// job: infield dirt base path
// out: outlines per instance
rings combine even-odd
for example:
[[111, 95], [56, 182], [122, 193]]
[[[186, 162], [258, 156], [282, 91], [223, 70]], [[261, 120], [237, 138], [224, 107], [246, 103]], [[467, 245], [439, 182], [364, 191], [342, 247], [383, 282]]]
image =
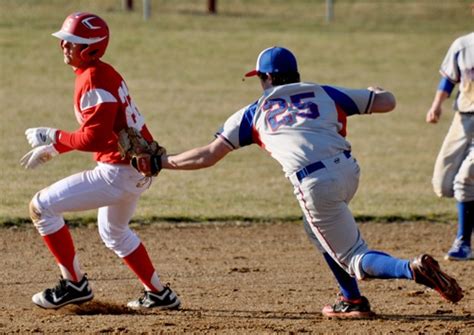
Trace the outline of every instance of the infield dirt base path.
[[182, 310], [165, 312], [156, 310], [134, 311], [125, 308], [126, 302], [141, 295], [141, 285], [119, 258], [102, 244], [95, 227], [71, 229], [83, 269], [87, 272], [96, 296], [94, 300], [79, 306], [70, 306], [54, 311], [37, 308], [31, 302], [31, 295], [57, 283], [59, 272], [53, 260], [33, 226], [0, 230], [1, 271], [0, 276], [0, 333], [142, 333], [185, 333], [253, 334], [291, 333], [386, 334], [413, 333], [474, 334], [474, 262], [448, 262], [441, 259], [455, 232], [454, 224], [417, 223], [368, 223], [359, 225], [363, 235], [371, 248], [383, 250], [399, 257], [410, 258], [423, 252], [429, 253], [439, 260], [442, 267], [456, 278], [465, 291], [465, 298], [456, 305], [444, 301], [433, 291], [406, 280], [376, 280], [360, 282], [362, 291], [369, 299], [378, 317], [371, 320], [328, 320], [319, 313], [324, 304], [333, 302], [338, 291], [334, 281], [321, 257], [307, 239], [301, 224], [291, 223], [253, 224], [154, 224], [135, 228], [147, 248], [164, 282], [169, 282], [182, 300]]

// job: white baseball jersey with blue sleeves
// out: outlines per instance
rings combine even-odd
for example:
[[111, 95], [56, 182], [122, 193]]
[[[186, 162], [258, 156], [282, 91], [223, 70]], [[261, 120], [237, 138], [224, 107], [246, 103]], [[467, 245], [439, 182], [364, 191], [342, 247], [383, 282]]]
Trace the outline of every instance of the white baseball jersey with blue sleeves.
[[440, 73], [454, 83], [459, 83], [459, 92], [454, 105], [454, 109], [461, 112], [474, 112], [474, 32], [460, 37], [455, 40], [450, 47], [444, 59], [440, 69]]
[[474, 75], [474, 32], [457, 38], [451, 45], [441, 65], [440, 73], [454, 84], [459, 84], [459, 90], [453, 106], [455, 113], [451, 125], [436, 159], [432, 182], [435, 193], [439, 196], [453, 197], [459, 202], [467, 202], [474, 201]]
[[369, 248], [362, 238], [348, 205], [357, 190], [360, 170], [358, 164], [350, 155], [351, 146], [345, 138], [346, 132], [346, 116], [370, 113], [375, 93], [366, 89], [358, 90], [307, 83], [296, 83], [276, 87], [265, 91], [263, 96], [257, 101], [240, 110], [227, 119], [222, 128], [217, 134], [232, 148], [236, 149], [255, 143], [265, 149], [281, 164], [286, 175], [294, 185], [294, 193], [304, 214], [305, 222], [314, 235], [313, 241], [321, 251], [326, 252], [342, 267], [350, 274], [359, 278], [365, 277], [360, 261]]
[[351, 149], [350, 143], [345, 139], [346, 131], [346, 117], [355, 114], [362, 114], [369, 113], [373, 100], [373, 92], [365, 89], [359, 90], [320, 85], [311, 83], [296, 83], [291, 85], [278, 86], [265, 91], [263, 96], [256, 102], [243, 108], [231, 116], [225, 123], [217, 135], [222, 137], [234, 149], [255, 143], [268, 151], [282, 166], [287, 177], [310, 164]]

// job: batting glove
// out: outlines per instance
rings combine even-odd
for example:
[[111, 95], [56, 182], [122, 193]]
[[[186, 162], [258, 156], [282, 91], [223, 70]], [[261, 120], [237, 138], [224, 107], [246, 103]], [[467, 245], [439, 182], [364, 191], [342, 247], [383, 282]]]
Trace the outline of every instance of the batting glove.
[[55, 156], [58, 155], [58, 151], [54, 148], [53, 144], [48, 144], [50, 145], [45, 145], [37, 147], [33, 149], [26, 154], [21, 158], [20, 163], [25, 169], [34, 169], [40, 165], [45, 163], [50, 160]]
[[56, 143], [56, 137], [57, 129], [45, 127], [39, 127], [37, 128], [28, 128], [25, 132], [26, 137], [29, 144], [34, 148], [43, 145], [47, 145], [52, 143]]

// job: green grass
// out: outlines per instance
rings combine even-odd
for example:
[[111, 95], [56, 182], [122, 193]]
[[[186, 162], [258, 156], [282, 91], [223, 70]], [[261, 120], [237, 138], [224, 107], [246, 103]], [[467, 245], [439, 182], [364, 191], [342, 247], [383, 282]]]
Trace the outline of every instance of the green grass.
[[[136, 11], [128, 13], [121, 10], [121, 1], [1, 0], [0, 5], [0, 97], [1, 103], [2, 163], [0, 222], [23, 222], [28, 216], [28, 202], [35, 192], [61, 178], [95, 165], [88, 153], [67, 153], [35, 171], [23, 171], [17, 162], [29, 149], [23, 133], [27, 127], [48, 126], [71, 130], [77, 127], [72, 109], [73, 73], [63, 63], [58, 41], [49, 35], [59, 28], [65, 16], [76, 10], [92, 11], [104, 17], [109, 24], [112, 34], [110, 45], [104, 60], [110, 62], [124, 75], [134, 99], [155, 136], [172, 153], [210, 142], [220, 125], [230, 114], [260, 96], [260, 87], [256, 80], [241, 80], [243, 74], [254, 66], [256, 57], [263, 48], [277, 44], [290, 48], [297, 56], [303, 80], [353, 87], [381, 86], [393, 91], [399, 101], [395, 112], [385, 115], [350, 118], [348, 128], [353, 150], [362, 167], [361, 185], [352, 203], [353, 212], [362, 220], [369, 218], [418, 218], [451, 220], [455, 217], [454, 200], [437, 199], [431, 189], [430, 179], [435, 158], [452, 116], [450, 104], [446, 102], [442, 122], [435, 126], [425, 124], [424, 118], [439, 80], [438, 69], [444, 55], [453, 39], [473, 29], [469, 1], [335, 1], [335, 22], [325, 23], [325, 0], [234, 0], [218, 1], [218, 15], [207, 15], [206, 1], [176, 0], [152, 1], [153, 12], [150, 21], [142, 20], [141, 1], [135, 1]], [[284, 177], [278, 164], [258, 148], [251, 147], [232, 153], [214, 168], [192, 172], [164, 171], [142, 198], [136, 214], [137, 220], [161, 219], [174, 220], [265, 220], [298, 219], [300, 213], [290, 185]], [[71, 220], [95, 215], [91, 212], [68, 215]]]

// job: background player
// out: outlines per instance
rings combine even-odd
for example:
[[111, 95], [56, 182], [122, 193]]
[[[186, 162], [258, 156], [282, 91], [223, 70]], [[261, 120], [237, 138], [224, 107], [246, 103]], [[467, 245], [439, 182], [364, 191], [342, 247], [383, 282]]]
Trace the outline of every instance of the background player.
[[395, 108], [395, 100], [392, 93], [375, 88], [359, 90], [300, 82], [296, 59], [289, 50], [279, 47], [272, 47], [262, 51], [258, 57], [256, 68], [245, 76], [258, 76], [264, 92], [258, 100], [230, 116], [216, 135], [215, 140], [206, 146], [195, 148], [176, 155], [162, 157], [162, 168], [190, 170], [212, 166], [233, 150], [255, 143], [266, 150], [281, 164], [286, 175], [294, 186], [294, 191], [304, 215], [305, 228], [311, 239], [322, 252], [340, 287], [341, 295], [334, 305], [324, 306], [322, 313], [331, 317], [367, 317], [373, 315], [368, 301], [359, 291], [356, 279], [373, 278], [399, 278], [412, 279], [437, 291], [449, 301], [456, 302], [462, 298], [462, 291], [455, 280], [440, 270], [438, 263], [430, 255], [421, 255], [411, 261], [395, 258], [385, 253], [369, 249], [362, 237], [348, 205], [358, 187], [359, 167], [351, 152], [351, 146], [346, 140], [346, 117], [351, 115], [389, 112]]
[[474, 32], [456, 39], [450, 47], [441, 65], [440, 72], [442, 76], [431, 107], [426, 116], [426, 122], [431, 123], [437, 123], [442, 113], [442, 104], [451, 94], [455, 85], [459, 83], [459, 90], [454, 103], [454, 116], [449, 130], [444, 140], [436, 161], [432, 180], [434, 191], [439, 197], [453, 197], [457, 200], [458, 226], [456, 238], [451, 248], [444, 257], [449, 260], [467, 260], [472, 259], [471, 241], [472, 229], [474, 222]]
[[93, 152], [98, 165], [92, 170], [84, 171], [63, 179], [40, 191], [30, 201], [30, 214], [35, 226], [58, 263], [63, 278], [56, 287], [39, 292], [32, 297], [33, 302], [42, 308], [58, 308], [67, 304], [84, 302], [93, 299], [93, 294], [87, 278], [80, 268], [71, 235], [63, 219], [62, 213], [98, 208], [98, 229], [103, 242], [120, 257], [138, 277], [145, 287], [144, 296], [135, 301], [129, 302], [128, 307], [179, 308], [180, 300], [168, 286], [163, 286], [140, 239], [128, 226], [141, 193], [145, 191], [152, 179], [146, 180], [118, 153], [117, 134], [124, 127], [136, 127], [149, 142], [153, 139], [145, 124], [144, 119], [130, 97], [126, 83], [114, 68], [100, 60], [106, 49], [109, 38], [109, 31], [106, 22], [96, 15], [87, 13], [73, 13], [66, 18], [61, 29], [52, 35], [60, 39], [65, 63], [73, 68], [75, 75], [74, 109], [80, 128], [73, 132], [43, 127], [26, 129], [27, 140], [34, 148], [21, 159], [21, 164], [28, 169], [33, 169], [57, 155], [74, 150]]

